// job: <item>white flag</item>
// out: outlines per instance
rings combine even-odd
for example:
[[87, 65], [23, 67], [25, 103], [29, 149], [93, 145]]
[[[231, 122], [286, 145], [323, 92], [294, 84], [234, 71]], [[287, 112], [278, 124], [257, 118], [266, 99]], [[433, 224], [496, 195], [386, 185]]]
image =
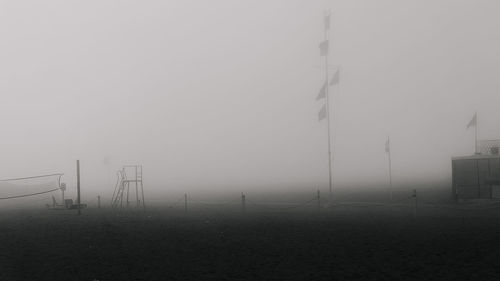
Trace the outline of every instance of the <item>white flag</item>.
[[390, 153], [390, 143], [389, 138], [388, 138], [385, 144], [385, 151], [386, 153]]
[[474, 126], [475, 128], [477, 125], [477, 113], [475, 113], [473, 117], [469, 123], [468, 124], [466, 128], [467, 130], [470, 127]]
[[325, 16], [324, 21], [325, 30], [329, 30], [330, 28], [330, 15], [332, 14], [328, 13], [329, 14]]
[[320, 54], [321, 56], [325, 56], [328, 55], [329, 47], [329, 42], [330, 41], [326, 40], [322, 42], [321, 42], [319, 46], [320, 50]]
[[326, 105], [323, 105], [318, 114], [318, 117], [319, 121], [320, 121], [326, 118]]
[[339, 83], [339, 77], [340, 79], [339, 74], [340, 76], [339, 70], [337, 70], [330, 81], [329, 85], [334, 85]]
[[322, 99], [326, 97], [326, 83], [325, 83], [320, 90], [317, 96], [316, 100], [318, 100]]

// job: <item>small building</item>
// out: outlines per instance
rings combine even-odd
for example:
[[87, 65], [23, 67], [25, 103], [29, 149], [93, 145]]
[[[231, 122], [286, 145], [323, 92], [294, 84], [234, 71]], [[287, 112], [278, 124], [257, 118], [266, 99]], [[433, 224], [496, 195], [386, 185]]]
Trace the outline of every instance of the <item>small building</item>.
[[452, 195], [456, 201], [471, 199], [500, 199], [500, 160], [499, 147], [494, 143], [500, 143], [500, 141], [492, 140], [488, 141], [482, 141], [480, 146], [479, 153], [470, 156], [456, 157], [452, 157]]

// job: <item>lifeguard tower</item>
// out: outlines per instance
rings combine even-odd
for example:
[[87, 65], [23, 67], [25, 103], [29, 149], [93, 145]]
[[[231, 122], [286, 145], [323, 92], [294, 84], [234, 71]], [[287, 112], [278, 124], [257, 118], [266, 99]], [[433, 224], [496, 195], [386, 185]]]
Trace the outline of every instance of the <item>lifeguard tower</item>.
[[135, 207], [140, 209], [141, 205], [145, 210], [144, 192], [143, 187], [143, 170], [142, 165], [127, 165], [117, 172], [118, 177], [112, 199], [112, 207], [117, 208], [130, 207], [134, 206], [133, 205], [130, 200], [134, 195], [129, 193], [132, 185], [132, 193], [135, 184]]

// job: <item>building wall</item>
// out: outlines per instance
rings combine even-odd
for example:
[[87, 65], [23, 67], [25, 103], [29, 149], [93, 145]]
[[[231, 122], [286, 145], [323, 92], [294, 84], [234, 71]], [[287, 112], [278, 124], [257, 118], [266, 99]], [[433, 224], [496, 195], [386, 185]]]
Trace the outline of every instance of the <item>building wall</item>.
[[490, 198], [497, 194], [497, 187], [491, 184], [492, 180], [500, 179], [500, 158], [479, 158], [475, 159], [460, 159], [452, 161], [453, 184], [452, 191], [456, 199], [467, 199]]

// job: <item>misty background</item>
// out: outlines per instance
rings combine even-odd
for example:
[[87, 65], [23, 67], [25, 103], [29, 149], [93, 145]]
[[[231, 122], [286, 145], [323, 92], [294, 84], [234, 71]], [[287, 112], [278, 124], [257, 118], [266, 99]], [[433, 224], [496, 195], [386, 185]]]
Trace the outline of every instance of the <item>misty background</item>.
[[218, 0], [208, 1], [0, 1], [0, 122], [1, 126], [0, 177], [7, 178], [61, 172], [70, 192], [75, 190], [75, 160], [80, 158], [82, 171], [82, 196], [111, 196], [116, 178], [115, 173], [124, 164], [144, 165], [144, 187], [146, 197], [168, 192], [224, 190], [238, 192], [243, 190], [328, 189], [327, 122], [318, 122], [317, 113], [322, 103], [314, 101], [324, 78], [318, 44], [323, 38], [323, 17], [325, 9], [332, 9], [330, 64], [341, 69], [339, 86], [331, 87], [330, 96], [333, 113], [335, 186], [341, 189], [387, 183], [388, 169], [384, 143], [390, 134], [394, 187], [410, 182], [450, 184], [452, 156], [468, 155], [474, 152], [474, 132], [465, 128], [477, 109], [479, 139], [500, 139], [499, 117], [500, 61], [500, 1], [402, 1], [398, 0], [366, 1], [341, 0], [337, 1], [283, 0], [249, 1]]

